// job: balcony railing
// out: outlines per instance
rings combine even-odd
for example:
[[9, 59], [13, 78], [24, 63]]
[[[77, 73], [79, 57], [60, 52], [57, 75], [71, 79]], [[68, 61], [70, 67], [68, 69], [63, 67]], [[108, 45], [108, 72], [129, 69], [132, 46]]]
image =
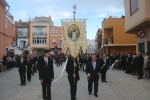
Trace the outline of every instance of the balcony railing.
[[17, 37], [28, 37], [28, 33], [17, 33]]
[[110, 37], [108, 38], [105, 39], [105, 44], [113, 44], [113, 37]]
[[34, 32], [33, 31], [32, 36], [47, 36], [47, 33], [43, 32], [40, 33]]

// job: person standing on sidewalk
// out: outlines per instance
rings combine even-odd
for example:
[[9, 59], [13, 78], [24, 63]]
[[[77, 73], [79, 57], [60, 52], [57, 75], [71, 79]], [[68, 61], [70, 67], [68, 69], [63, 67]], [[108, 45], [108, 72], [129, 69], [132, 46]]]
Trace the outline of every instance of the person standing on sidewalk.
[[138, 70], [138, 75], [139, 75], [138, 79], [142, 79], [143, 77], [143, 73], [142, 72], [143, 70], [144, 58], [141, 53], [140, 51], [138, 54], [137, 62]]
[[[79, 66], [76, 58], [74, 63], [74, 58], [70, 56], [69, 55], [68, 60], [66, 67], [66, 71], [68, 74], [68, 80], [70, 85], [70, 89], [71, 99], [72, 100], [78, 99], [76, 97], [77, 86], [77, 82], [80, 78], [79, 77]], [[74, 72], [75, 70], [75, 74]]]
[[43, 97], [44, 100], [51, 100], [51, 83], [54, 79], [54, 75], [53, 64], [53, 60], [49, 59], [50, 54], [50, 50], [45, 50], [44, 53], [44, 57], [40, 59], [39, 60], [38, 67], [39, 65], [39, 79], [42, 85]]

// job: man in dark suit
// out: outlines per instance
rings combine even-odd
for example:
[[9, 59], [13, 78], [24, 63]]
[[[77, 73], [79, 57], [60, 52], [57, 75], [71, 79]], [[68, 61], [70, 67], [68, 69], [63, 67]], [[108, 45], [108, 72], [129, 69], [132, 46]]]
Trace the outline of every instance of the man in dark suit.
[[26, 70], [27, 64], [26, 59], [24, 59], [22, 54], [20, 54], [20, 59], [18, 63], [19, 69], [18, 69], [20, 77], [21, 82], [22, 83], [20, 84], [25, 86], [26, 80]]
[[32, 67], [32, 61], [29, 54], [28, 56], [27, 54], [27, 79], [30, 83], [31, 80], [31, 76], [32, 70], [31, 71]]
[[86, 73], [88, 76], [89, 77], [88, 84], [89, 95], [91, 95], [92, 89], [92, 85], [94, 81], [94, 93], [95, 97], [98, 97], [97, 93], [98, 91], [98, 84], [99, 76], [101, 72], [101, 70], [100, 63], [96, 61], [96, 56], [94, 55], [92, 55], [92, 61], [88, 62], [87, 65]]
[[[46, 100], [51, 100], [51, 83], [54, 79], [54, 74], [53, 65], [53, 61], [50, 59], [48, 59], [50, 55], [50, 50], [45, 50], [44, 53], [44, 58], [39, 59], [39, 64], [38, 62], [39, 70], [39, 78], [42, 85], [43, 95], [43, 99]], [[47, 96], [46, 98], [46, 94], [47, 92]]]
[[68, 60], [66, 67], [66, 71], [68, 74], [68, 80], [70, 84], [70, 88], [71, 100], [75, 100], [76, 98], [77, 85], [77, 81], [81, 78], [79, 78], [79, 72], [78, 74], [79, 68], [79, 66], [76, 58], [74, 63], [74, 58], [70, 56], [69, 55]]
[[101, 72], [101, 78], [102, 82], [107, 82], [106, 79], [106, 73], [108, 68], [109, 70], [109, 60], [107, 59], [105, 54], [104, 54], [102, 59], [100, 60]]
[[144, 58], [141, 53], [140, 51], [138, 54], [137, 62], [138, 72], [139, 76], [138, 79], [142, 79], [143, 77], [143, 72], [142, 74], [144, 62]]
[[82, 54], [79, 58], [80, 70], [84, 72], [84, 59]]

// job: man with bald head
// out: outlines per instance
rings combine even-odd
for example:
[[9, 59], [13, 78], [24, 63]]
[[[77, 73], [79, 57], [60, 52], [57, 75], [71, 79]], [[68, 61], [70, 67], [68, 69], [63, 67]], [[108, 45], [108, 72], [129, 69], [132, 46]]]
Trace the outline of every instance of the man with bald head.
[[96, 60], [96, 56], [94, 55], [92, 55], [92, 61], [90, 61], [87, 63], [86, 74], [87, 74], [89, 78], [88, 83], [88, 87], [89, 95], [91, 95], [93, 82], [94, 82], [94, 96], [97, 97], [98, 97], [97, 92], [98, 94], [98, 82], [101, 71], [100, 63], [97, 61]]

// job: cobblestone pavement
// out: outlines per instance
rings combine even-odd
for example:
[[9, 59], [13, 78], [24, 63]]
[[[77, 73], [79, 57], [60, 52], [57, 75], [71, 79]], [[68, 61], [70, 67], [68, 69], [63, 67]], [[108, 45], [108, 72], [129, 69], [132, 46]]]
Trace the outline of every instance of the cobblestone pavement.
[[[88, 95], [87, 83], [87, 79], [85, 74], [84, 72], [80, 72], [80, 81], [78, 82], [77, 93], [77, 100], [150, 100], [150, 79], [146, 78], [145, 78], [141, 80], [137, 80], [137, 76], [130, 75], [126, 74], [122, 71], [118, 70], [113, 70], [109, 69], [107, 73], [107, 83], [103, 83], [99, 80], [99, 87], [98, 98], [94, 97], [94, 95]], [[20, 86], [20, 81], [19, 74], [17, 68], [15, 68], [10, 71], [8, 71], [0, 73], [0, 100], [43, 100], [42, 97], [42, 87], [39, 80], [38, 75], [38, 73], [35, 73], [35, 74], [32, 78], [31, 82], [27, 82], [25, 86]], [[63, 76], [55, 83], [52, 84], [52, 100], [70, 100], [70, 89], [66, 72], [64, 72]], [[55, 71], [55, 78], [59, 78], [58, 77], [63, 67], [54, 67]]]

